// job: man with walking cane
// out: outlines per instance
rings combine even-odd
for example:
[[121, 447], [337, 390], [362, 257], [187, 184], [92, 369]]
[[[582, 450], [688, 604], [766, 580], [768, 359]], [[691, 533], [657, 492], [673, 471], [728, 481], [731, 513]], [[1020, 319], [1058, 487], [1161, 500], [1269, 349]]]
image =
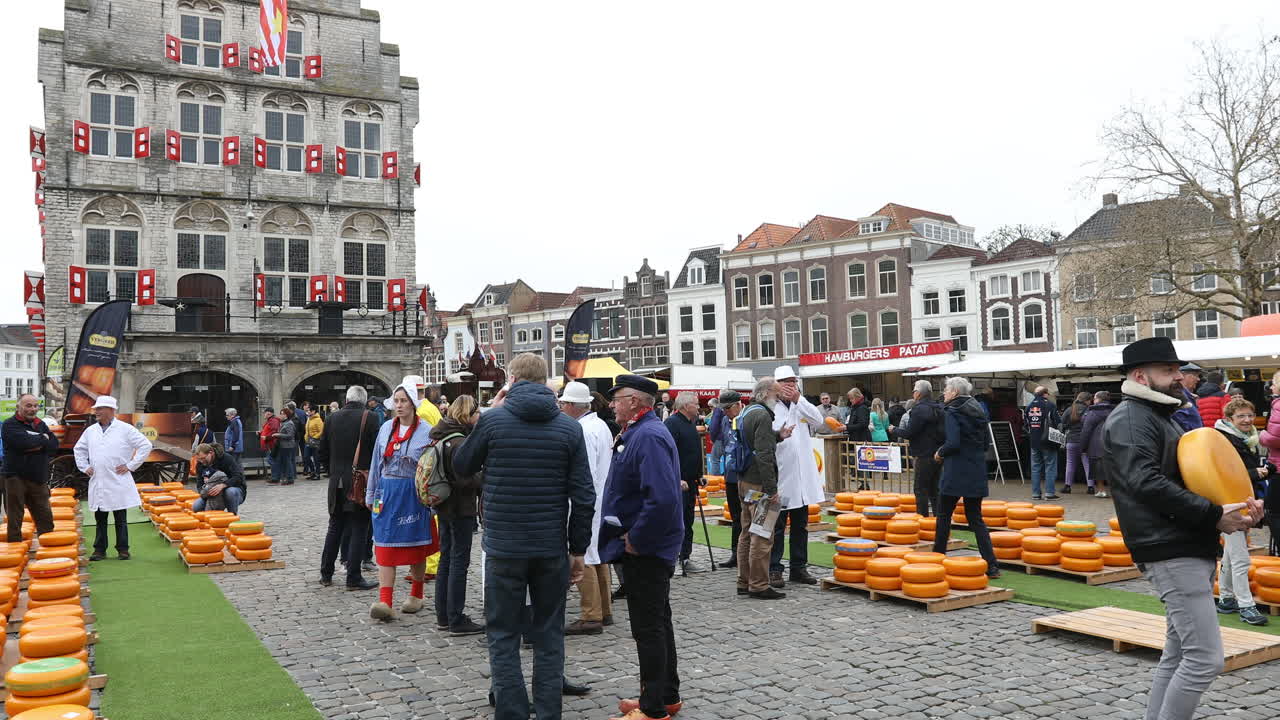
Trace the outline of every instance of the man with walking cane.
[[[699, 405], [696, 395], [690, 392], [679, 393], [674, 403], [672, 415], [664, 422], [674, 441], [679, 458], [683, 507], [684, 533], [679, 559], [682, 575], [704, 571], [690, 560], [694, 531], [694, 513], [699, 497], [699, 488], [704, 484], [703, 473], [705, 464], [702, 441], [695, 424], [698, 415]], [[711, 555], [709, 535], [703, 514], [702, 520], [707, 542], [709, 558]]]

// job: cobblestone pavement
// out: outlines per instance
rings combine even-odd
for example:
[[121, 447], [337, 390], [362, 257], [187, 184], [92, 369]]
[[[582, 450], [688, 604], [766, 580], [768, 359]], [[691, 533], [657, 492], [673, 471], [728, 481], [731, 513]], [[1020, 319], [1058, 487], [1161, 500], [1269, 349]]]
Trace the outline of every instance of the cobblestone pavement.
[[[729, 570], [674, 579], [672, 597], [686, 705], [682, 720], [862, 718], [1109, 718], [1141, 718], [1156, 654], [1143, 651], [1115, 655], [1106, 642], [1067, 635], [1030, 633], [1030, 619], [1054, 611], [1010, 602], [931, 615], [906, 602], [871, 602], [859, 593], [790, 586], [785, 601], [765, 602], [736, 598]], [[323, 485], [300, 480], [294, 487], [269, 487], [255, 481], [242, 514], [265, 521], [286, 569], [211, 576], [326, 718], [487, 718], [488, 660], [479, 637], [451, 638], [436, 631], [431, 611], [379, 625], [367, 617], [376, 591], [356, 593], [318, 586], [318, 563], [326, 520]], [[565, 718], [608, 718], [619, 696], [634, 696], [637, 690], [635, 651], [627, 629], [625, 606], [614, 609], [619, 622], [600, 636], [567, 639], [567, 677], [594, 686], [590, 697], [565, 699]], [[1205, 696], [1200, 717], [1264, 720], [1280, 716], [1279, 661], [1223, 675]], [[480, 618], [478, 570], [473, 562], [470, 613]], [[577, 614], [577, 596], [569, 596], [570, 620]], [[397, 587], [397, 604], [408, 588]]]

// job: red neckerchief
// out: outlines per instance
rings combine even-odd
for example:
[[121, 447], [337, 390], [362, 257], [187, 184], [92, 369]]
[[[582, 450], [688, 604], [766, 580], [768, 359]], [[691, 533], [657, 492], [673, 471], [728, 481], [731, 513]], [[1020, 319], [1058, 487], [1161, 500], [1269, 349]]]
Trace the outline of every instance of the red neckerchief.
[[395, 452], [398, 450], [402, 443], [407, 441], [415, 432], [420, 419], [415, 413], [413, 421], [403, 436], [399, 434], [402, 426], [398, 419], [392, 433], [384, 453], [384, 460], [390, 460]]
[[654, 412], [656, 408], [650, 407], [642, 407], [631, 421], [627, 423], [623, 426], [619, 436], [633, 425], [643, 418], [646, 414]]

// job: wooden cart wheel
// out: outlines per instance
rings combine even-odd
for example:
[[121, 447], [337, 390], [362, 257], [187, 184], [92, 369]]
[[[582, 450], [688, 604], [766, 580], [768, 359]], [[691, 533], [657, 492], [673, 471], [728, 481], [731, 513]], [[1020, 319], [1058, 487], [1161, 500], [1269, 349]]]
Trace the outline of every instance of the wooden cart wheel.
[[75, 464], [74, 455], [67, 454], [56, 457], [50, 464], [50, 476], [46, 484], [51, 488], [64, 487], [71, 487], [76, 489], [76, 499], [83, 499], [87, 498], [88, 477], [79, 471]]
[[133, 475], [136, 484], [159, 484], [163, 481], [162, 474], [162, 468], [161, 464], [148, 462], [143, 464]]

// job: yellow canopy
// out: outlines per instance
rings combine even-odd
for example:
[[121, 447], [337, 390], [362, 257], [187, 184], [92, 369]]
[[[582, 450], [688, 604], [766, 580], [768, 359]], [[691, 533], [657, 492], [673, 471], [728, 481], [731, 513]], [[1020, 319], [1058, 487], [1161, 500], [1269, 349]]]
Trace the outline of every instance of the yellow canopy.
[[[619, 363], [611, 356], [589, 358], [584, 369], [582, 378], [600, 378], [615, 381], [617, 376], [632, 373]], [[670, 386], [669, 382], [654, 378], [660, 390], [667, 390]], [[558, 377], [553, 380], [557, 388], [563, 385], [563, 377]]]

